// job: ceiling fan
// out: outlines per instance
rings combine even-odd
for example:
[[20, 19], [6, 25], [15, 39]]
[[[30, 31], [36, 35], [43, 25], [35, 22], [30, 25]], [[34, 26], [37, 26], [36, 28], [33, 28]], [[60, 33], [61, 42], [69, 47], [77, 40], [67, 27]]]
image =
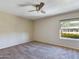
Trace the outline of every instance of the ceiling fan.
[[39, 12], [40, 10], [40, 12], [45, 14], [46, 12], [41, 9], [44, 7], [45, 3], [43, 2], [38, 3], [40, 4], [19, 4], [20, 7], [31, 6], [35, 7], [35, 10], [31, 10], [27, 12], [32, 12], [36, 11]]

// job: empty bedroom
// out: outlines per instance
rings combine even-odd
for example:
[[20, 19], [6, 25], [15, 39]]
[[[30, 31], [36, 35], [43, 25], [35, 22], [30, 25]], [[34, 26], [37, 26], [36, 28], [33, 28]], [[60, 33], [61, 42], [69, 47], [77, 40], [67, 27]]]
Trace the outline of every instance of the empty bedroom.
[[79, 59], [79, 0], [0, 0], [0, 59]]

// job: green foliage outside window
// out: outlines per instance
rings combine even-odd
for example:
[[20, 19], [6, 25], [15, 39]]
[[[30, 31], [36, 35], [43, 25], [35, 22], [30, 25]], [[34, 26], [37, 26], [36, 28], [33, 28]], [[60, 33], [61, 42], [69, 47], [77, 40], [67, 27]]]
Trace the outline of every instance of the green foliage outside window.
[[69, 38], [73, 38], [78, 39], [79, 38], [79, 34], [75, 34], [65, 33], [61, 33], [61, 37]]

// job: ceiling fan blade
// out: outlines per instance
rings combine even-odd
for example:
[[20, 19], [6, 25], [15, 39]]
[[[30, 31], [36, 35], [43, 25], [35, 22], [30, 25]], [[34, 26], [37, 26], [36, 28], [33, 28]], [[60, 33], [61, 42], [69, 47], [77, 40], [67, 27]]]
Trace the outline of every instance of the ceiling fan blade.
[[41, 13], [44, 13], [45, 15], [46, 12], [42, 10], [41, 9]]
[[34, 6], [38, 4], [30, 3], [25, 3], [23, 4], [22, 4], [17, 5], [21, 7], [30, 6]]
[[31, 10], [27, 12], [33, 12], [37, 10]]
[[29, 6], [33, 4], [31, 4], [19, 4], [20, 7]]

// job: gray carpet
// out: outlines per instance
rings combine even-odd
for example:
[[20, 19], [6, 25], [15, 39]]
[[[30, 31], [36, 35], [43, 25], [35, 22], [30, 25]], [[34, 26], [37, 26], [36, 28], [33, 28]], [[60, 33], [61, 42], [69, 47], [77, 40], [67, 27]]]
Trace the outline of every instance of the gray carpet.
[[79, 52], [75, 50], [64, 48], [59, 47], [55, 46], [53, 46], [41, 43], [35, 42], [29, 42], [31, 43], [27, 43], [23, 44], [8, 48], [0, 50], [0, 59], [79, 59]]

